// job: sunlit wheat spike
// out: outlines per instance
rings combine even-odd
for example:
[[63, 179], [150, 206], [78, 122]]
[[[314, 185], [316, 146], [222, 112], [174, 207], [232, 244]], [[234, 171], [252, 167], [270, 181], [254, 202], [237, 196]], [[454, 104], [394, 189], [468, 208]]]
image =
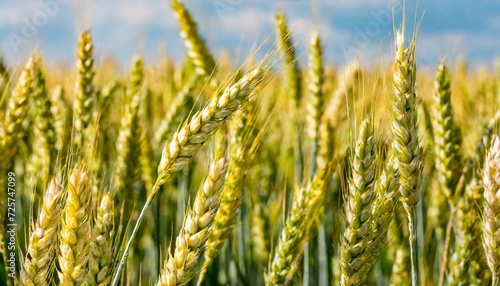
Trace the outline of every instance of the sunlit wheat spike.
[[28, 251], [24, 260], [21, 271], [21, 282], [25, 285], [47, 285], [50, 272], [54, 264], [54, 259], [56, 255], [56, 246], [58, 225], [60, 221], [65, 190], [61, 183], [61, 178], [56, 176], [51, 182], [45, 192], [42, 206], [33, 230], [30, 233]]
[[479, 262], [484, 258], [483, 249], [480, 247], [481, 243], [481, 233], [482, 229], [480, 223], [481, 219], [477, 206], [479, 203], [480, 195], [483, 191], [483, 186], [475, 176], [467, 185], [463, 196], [458, 200], [457, 205], [455, 232], [455, 236], [456, 244], [448, 264], [448, 274], [447, 281], [449, 286], [468, 285], [478, 285], [471, 281], [470, 277], [473, 272], [474, 264]]
[[292, 100], [294, 108], [298, 108], [300, 102], [302, 86], [302, 81], [300, 69], [296, 57], [295, 46], [293, 45], [290, 32], [287, 24], [285, 15], [282, 11], [276, 15], [277, 29], [279, 40], [279, 45], [281, 50], [285, 56], [284, 60], [286, 65], [285, 73], [286, 73], [285, 77], [287, 82], [288, 87], [287, 92]]
[[215, 67], [215, 61], [208, 49], [204, 40], [199, 34], [196, 22], [195, 22], [190, 13], [179, 0], [173, 0], [171, 4], [172, 9], [174, 10], [177, 18], [179, 20], [181, 32], [181, 37], [183, 38], [185, 47], [188, 49], [188, 54], [196, 68], [196, 73], [197, 73], [203, 76], [207, 76], [211, 75]]
[[415, 89], [416, 78], [415, 37], [413, 37], [408, 48], [405, 48], [404, 25], [402, 29], [396, 32], [395, 47], [396, 52], [394, 65], [393, 84], [394, 91], [391, 110], [393, 138], [392, 151], [394, 154], [400, 178], [399, 182], [401, 195], [400, 199], [408, 215], [408, 223], [412, 272], [412, 285], [417, 286], [419, 275], [418, 256], [416, 232], [416, 217], [417, 213], [414, 207], [420, 201], [420, 187], [422, 179], [423, 157], [423, 151], [420, 145], [418, 136], [417, 101], [417, 95]]
[[54, 124], [55, 120], [51, 112], [52, 104], [48, 97], [45, 77], [45, 73], [42, 69], [42, 64], [41, 60], [38, 60], [34, 72], [34, 94], [33, 98], [34, 102], [34, 125], [33, 134], [34, 132], [33, 144], [37, 146], [34, 151], [35, 155], [33, 159], [35, 161], [34, 164], [42, 174], [42, 178], [45, 182], [50, 176], [53, 168], [57, 153], [56, 144], [56, 130]]
[[312, 141], [316, 141], [318, 136], [319, 126], [323, 108], [323, 89], [324, 75], [323, 60], [322, 53], [323, 55], [321, 39], [317, 33], [313, 33], [309, 49], [309, 80], [307, 98], [307, 133]]
[[188, 121], [174, 134], [172, 139], [164, 146], [162, 156], [158, 168], [158, 173], [157, 186], [162, 185], [171, 173], [178, 171], [182, 168], [208, 139], [211, 135], [215, 133], [226, 120], [230, 116], [246, 102], [255, 88], [261, 81], [266, 69], [264, 68], [255, 68], [247, 73], [237, 82], [228, 88], [219, 96], [213, 97], [209, 103], [202, 110], [198, 112]]
[[[26, 118], [30, 101], [33, 93], [33, 78], [35, 59], [31, 57], [23, 69], [14, 90], [8, 100], [6, 109], [0, 129], [0, 153], [4, 161], [0, 166], [0, 185], [5, 188], [7, 185], [7, 178], [6, 174], [13, 165], [12, 160], [16, 154], [19, 141], [24, 136], [26, 129], [23, 122]], [[7, 206], [7, 192], [3, 190], [0, 194], [0, 220], [0, 233], [4, 233], [4, 224]], [[5, 254], [4, 239], [0, 239], [0, 254]]]
[[340, 261], [341, 269], [341, 285], [357, 285], [366, 283], [367, 274], [366, 268], [362, 267], [366, 264], [367, 255], [366, 251], [370, 242], [373, 201], [375, 180], [375, 164], [377, 156], [373, 132], [373, 128], [370, 117], [368, 116], [360, 126], [358, 136], [351, 161], [351, 175], [345, 207], [346, 224], [341, 245]]
[[266, 285], [283, 285], [292, 277], [299, 257], [301, 257], [304, 243], [308, 240], [307, 234], [311, 232], [310, 228], [313, 224], [314, 218], [317, 214], [318, 208], [322, 203], [315, 200], [311, 200], [310, 194], [320, 192], [322, 192], [330, 180], [332, 169], [330, 165], [326, 169], [318, 170], [312, 181], [302, 188], [298, 189], [291, 206], [291, 211], [287, 219], [278, 239], [278, 243], [275, 248], [272, 261], [265, 276]]
[[196, 265], [201, 254], [206, 246], [205, 243], [212, 230], [212, 223], [219, 207], [220, 202], [220, 198], [226, 177], [227, 165], [225, 154], [218, 154], [223, 156], [221, 157], [216, 156], [211, 166], [208, 174], [203, 185], [197, 193], [193, 206], [187, 211], [182, 229], [177, 237], [174, 252], [170, 253], [161, 272], [157, 285], [184, 285], [194, 278]]
[[117, 144], [117, 157], [115, 165], [115, 175], [116, 181], [113, 195], [117, 195], [121, 199], [128, 198], [127, 213], [135, 202], [133, 202], [132, 190], [134, 189], [134, 185], [140, 178], [139, 158], [140, 154], [141, 139], [139, 119], [139, 109], [143, 94], [142, 86], [143, 82], [143, 63], [141, 57], [135, 57], [132, 64], [131, 76], [131, 85], [128, 91], [129, 100], [126, 104], [125, 114], [122, 119], [122, 125], [119, 132]]
[[89, 186], [90, 180], [87, 168], [82, 165], [79, 165], [71, 171], [68, 181], [66, 203], [64, 207], [59, 234], [58, 276], [59, 282], [63, 285], [81, 285], [84, 281], [85, 275], [87, 272], [87, 264], [89, 257], [89, 252], [90, 248], [88, 239], [90, 235], [90, 219], [89, 215], [90, 209], [90, 193]]
[[461, 133], [459, 128], [454, 121], [451, 102], [451, 94], [449, 74], [447, 69], [442, 61], [438, 67], [437, 78], [435, 83], [434, 102], [434, 132], [435, 152], [436, 168], [438, 172], [438, 178], [445, 196], [449, 199], [453, 198], [456, 186], [460, 177], [462, 168], [461, 163], [462, 159], [461, 148]]
[[190, 161], [192, 157], [201, 147], [225, 122], [229, 117], [245, 103], [246, 103], [258, 84], [262, 81], [263, 77], [267, 71], [267, 67], [256, 67], [245, 74], [241, 79], [224, 90], [221, 94], [217, 93], [202, 110], [193, 115], [193, 117], [186, 121], [173, 136], [172, 140], [165, 144], [160, 162], [158, 166], [158, 177], [152, 189], [137, 221], [131, 236], [128, 240], [124, 251], [121, 257], [117, 271], [115, 271], [112, 284], [116, 285], [119, 279], [119, 275], [127, 257], [129, 251], [145, 212], [156, 194], [171, 174], [176, 172], [181, 169]]
[[77, 56], [76, 67], [78, 71], [77, 80], [75, 86], [75, 98], [73, 107], [74, 117], [74, 141], [76, 145], [82, 147], [84, 143], [84, 140], [92, 140], [92, 138], [85, 138], [88, 134], [84, 134], [91, 123], [92, 116], [95, 103], [95, 88], [93, 82], [95, 73], [94, 69], [93, 48], [92, 37], [90, 31], [84, 31], [79, 38]]
[[33, 83], [35, 63], [35, 59], [31, 57], [23, 69], [14, 90], [8, 100], [7, 106], [3, 120], [0, 137], [3, 157], [7, 164], [15, 154], [17, 146], [17, 140], [23, 136], [25, 132], [25, 127], [23, 124], [28, 111], [28, 105], [33, 95]]
[[493, 278], [492, 285], [498, 285], [500, 282], [500, 238], [498, 235], [500, 228], [500, 138], [495, 136], [487, 155], [483, 171], [484, 197], [483, 230], [483, 244], [488, 266], [493, 274]]
[[243, 109], [237, 111], [232, 119], [230, 131], [232, 131], [229, 149], [230, 160], [227, 177], [221, 199], [220, 207], [214, 220], [213, 227], [206, 244], [206, 250], [204, 256], [205, 260], [202, 266], [198, 281], [199, 285], [203, 280], [207, 269], [216, 257], [220, 249], [224, 244], [236, 225], [238, 217], [238, 211], [242, 202], [241, 192], [249, 156], [248, 152], [249, 146], [252, 142], [248, 142], [252, 127], [250, 122], [246, 122], [245, 111], [247, 110]]
[[92, 231], [92, 236], [90, 240], [90, 255], [88, 265], [88, 271], [86, 274], [86, 282], [89, 285], [108, 285], [111, 279], [111, 272], [114, 260], [113, 255], [113, 250], [114, 228], [113, 224], [114, 216], [114, 205], [112, 197], [109, 193], [103, 194], [103, 196], [97, 208], [96, 216]]
[[405, 205], [412, 207], [417, 204], [420, 198], [421, 169], [422, 167], [422, 151], [418, 137], [417, 122], [417, 97], [415, 91], [416, 71], [415, 44], [414, 40], [406, 50], [405, 45], [404, 31], [398, 31], [396, 38], [396, 56], [394, 66], [395, 71], [393, 77], [394, 94], [391, 112], [392, 114], [392, 128], [394, 137], [393, 148], [400, 176], [400, 183], [401, 199]]

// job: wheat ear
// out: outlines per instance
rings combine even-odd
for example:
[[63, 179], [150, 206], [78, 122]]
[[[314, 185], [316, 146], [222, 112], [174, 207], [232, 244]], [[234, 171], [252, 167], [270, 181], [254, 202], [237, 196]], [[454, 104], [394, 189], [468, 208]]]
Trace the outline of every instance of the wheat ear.
[[317, 210], [321, 205], [322, 201], [311, 199], [319, 197], [312, 195], [320, 192], [324, 192], [326, 186], [330, 180], [332, 172], [331, 164], [325, 169], [318, 169], [313, 179], [305, 186], [298, 190], [294, 197], [290, 213], [280, 234], [273, 259], [265, 277], [266, 285], [281, 285], [291, 278], [296, 268], [296, 264], [298, 259], [301, 255], [304, 243], [308, 240], [307, 234], [311, 233], [310, 229], [314, 223], [314, 219], [317, 214]]
[[462, 165], [461, 142], [461, 133], [459, 128], [454, 121], [452, 112], [450, 83], [449, 74], [447, 69], [442, 61], [438, 66], [437, 76], [435, 84], [434, 101], [435, 110], [434, 119], [434, 130], [435, 152], [436, 168], [438, 172], [438, 177], [440, 184], [445, 196], [449, 199], [454, 198], [455, 189], [461, 174]]
[[3, 132], [0, 143], [3, 151], [4, 160], [8, 163], [14, 157], [17, 147], [17, 140], [24, 136], [25, 128], [22, 123], [24, 121], [28, 111], [29, 103], [33, 94], [33, 83], [35, 63], [35, 59], [31, 57], [25, 66], [19, 78], [11, 97], [9, 99], [1, 131]]
[[307, 124], [307, 132], [311, 141], [313, 142], [318, 140], [318, 133], [320, 121], [322, 115], [323, 99], [323, 93], [324, 71], [322, 59], [322, 46], [320, 37], [317, 33], [313, 33], [309, 49], [309, 81], [307, 97], [307, 116], [306, 120]]
[[346, 224], [341, 245], [340, 261], [341, 269], [341, 285], [357, 285], [366, 283], [367, 271], [361, 271], [366, 262], [366, 255], [365, 251], [368, 246], [371, 228], [373, 200], [375, 177], [375, 164], [377, 157], [373, 133], [373, 127], [369, 115], [362, 123], [360, 127], [358, 136], [351, 161], [351, 172], [352, 176], [349, 180], [349, 186], [345, 208]]
[[56, 253], [57, 231], [61, 216], [63, 201], [65, 190], [61, 184], [59, 177], [54, 177], [45, 192], [43, 203], [34, 228], [30, 234], [27, 254], [24, 260], [21, 272], [21, 282], [25, 285], [47, 285], [47, 278], [54, 262], [54, 258]]
[[488, 266], [493, 274], [492, 285], [500, 285], [500, 239], [498, 235], [500, 228], [499, 224], [500, 220], [500, 138], [495, 136], [487, 155], [483, 171], [484, 197], [483, 231], [483, 244]]
[[243, 109], [236, 112], [234, 117], [230, 123], [230, 130], [234, 132], [231, 137], [230, 146], [230, 161], [228, 169], [228, 173], [221, 199], [220, 207], [214, 220], [214, 225], [207, 242], [207, 248], [204, 255], [205, 260], [200, 273], [198, 283], [199, 284], [203, 281], [206, 271], [216, 257], [219, 251], [231, 233], [237, 222], [238, 217], [237, 214], [242, 202], [241, 193], [249, 155], [248, 151], [250, 143], [248, 138], [251, 134], [251, 124], [247, 124], [246, 110]]
[[121, 270], [126, 260], [131, 245], [133, 241], [147, 209], [158, 191], [171, 174], [179, 170], [183, 167], [190, 161], [192, 157], [201, 147], [220, 127], [229, 117], [245, 103], [253, 92], [255, 88], [261, 81], [267, 69], [261, 67], [257, 67], [248, 72], [237, 82], [228, 88], [221, 94], [213, 97], [209, 103], [200, 111], [195, 114], [191, 119], [181, 126], [179, 130], [174, 134], [172, 140], [165, 145], [158, 168], [158, 176], [154, 186], [141, 212], [134, 228], [121, 257], [117, 270], [115, 272], [112, 285], [117, 285], [120, 275]]
[[113, 225], [114, 217], [114, 205], [112, 197], [109, 193], [105, 193], [102, 198], [97, 208], [95, 221], [92, 232], [92, 240], [90, 244], [90, 255], [88, 265], [88, 271], [86, 277], [86, 283], [89, 285], [108, 285], [111, 279], [111, 271], [113, 264], [113, 248], [112, 244], [114, 236], [114, 229]]
[[202, 188], [198, 191], [192, 208], [187, 211], [182, 229], [176, 240], [176, 245], [173, 254], [169, 253], [169, 256], [161, 272], [159, 280], [157, 285], [186, 285], [195, 275], [194, 269], [202, 252], [206, 246], [205, 244], [212, 229], [212, 224], [220, 203], [220, 199], [226, 176], [227, 162], [223, 153], [222, 158], [217, 155], [211, 166]]
[[78, 75], [75, 87], [75, 99], [73, 108], [74, 118], [74, 141], [77, 147], [81, 147], [92, 138], [86, 138], [90, 135], [86, 133], [91, 122], [95, 100], [95, 89], [93, 83], [95, 73], [94, 68], [93, 50], [92, 37], [90, 31], [84, 31], [80, 36], [78, 46], [76, 66], [78, 71]]
[[188, 50], [188, 55], [191, 59], [195, 67], [195, 72], [203, 76], [207, 76], [211, 75], [215, 67], [215, 61], [208, 49], [205, 42], [199, 34], [196, 22], [194, 20], [189, 12], [179, 0], [174, 0], [171, 4], [172, 9], [174, 10], [177, 18], [179, 20], [181, 32], [181, 36], [184, 40], [184, 44]]
[[415, 90], [416, 72], [415, 45], [415, 39], [414, 37], [406, 50], [405, 45], [404, 29], [397, 31], [396, 38], [396, 56], [394, 66], [393, 85], [394, 89], [393, 102], [391, 111], [392, 117], [392, 127], [394, 138], [392, 148], [397, 162], [398, 170], [400, 177], [400, 184], [401, 200], [408, 216], [409, 239], [410, 241], [412, 269], [412, 286], [418, 286], [418, 258], [416, 230], [416, 209], [414, 208], [420, 199], [420, 188], [422, 177], [422, 151], [418, 137], [417, 118], [417, 98]]
[[87, 240], [90, 232], [90, 222], [89, 218], [90, 204], [90, 192], [89, 188], [90, 180], [87, 170], [84, 166], [80, 165], [73, 169], [68, 180], [66, 204], [63, 211], [62, 223], [59, 232], [59, 258], [58, 256], [59, 267], [58, 271], [59, 281], [62, 285], [81, 285], [84, 281], [85, 275], [87, 272], [87, 264], [89, 256], [89, 244]]
[[466, 285], [473, 284], [470, 278], [474, 262], [478, 261], [482, 254], [480, 247], [475, 246], [480, 245], [481, 227], [479, 223], [480, 219], [476, 204], [478, 204], [479, 194], [483, 192], [482, 185], [475, 176], [467, 185], [465, 189], [465, 193], [457, 203], [457, 208], [455, 229], [455, 247], [449, 263], [448, 285], [452, 286], [459, 285]]
[[302, 80], [299, 66], [296, 57], [295, 46], [293, 45], [291, 37], [284, 12], [281, 12], [276, 15], [277, 29], [279, 40], [279, 46], [285, 57], [284, 59], [286, 66], [286, 71], [287, 90], [292, 100], [294, 108], [298, 108], [301, 96]]
[[[34, 58], [30, 57], [19, 78], [15, 88], [8, 102], [3, 123], [0, 129], [0, 146], [4, 162], [0, 167], [0, 184], [6, 191], [7, 173], [13, 164], [12, 160], [16, 154], [18, 140], [23, 137], [25, 130], [23, 123], [27, 114], [30, 100], [31, 100], [33, 89], [33, 80]], [[0, 194], [0, 233], [5, 234], [4, 225], [5, 217], [7, 209], [7, 192], [3, 190]], [[4, 239], [0, 237], [0, 254], [5, 255]]]
[[112, 194], [117, 196], [121, 199], [128, 197], [127, 202], [126, 210], [129, 215], [129, 210], [133, 208], [134, 201], [132, 193], [134, 184], [138, 181], [140, 176], [138, 167], [139, 163], [140, 149], [141, 142], [140, 141], [141, 135], [139, 125], [139, 105], [141, 101], [143, 76], [143, 62], [141, 57], [135, 57], [132, 64], [132, 68], [130, 77], [131, 81], [131, 85], [128, 91], [128, 95], [129, 101], [125, 111], [125, 115], [122, 120], [122, 126], [118, 135], [117, 148], [117, 157], [115, 167], [115, 173], [116, 181], [115, 188], [116, 192]]
[[49, 100], [46, 88], [45, 76], [42, 67], [41, 59], [37, 61], [34, 73], [34, 108], [36, 121], [34, 119], [34, 140], [33, 144], [38, 147], [34, 149], [36, 155], [34, 159], [34, 165], [41, 169], [43, 181], [47, 180], [51, 175], [57, 153], [56, 146], [56, 132], [54, 124], [55, 121], [51, 112], [52, 105], [50, 100]]

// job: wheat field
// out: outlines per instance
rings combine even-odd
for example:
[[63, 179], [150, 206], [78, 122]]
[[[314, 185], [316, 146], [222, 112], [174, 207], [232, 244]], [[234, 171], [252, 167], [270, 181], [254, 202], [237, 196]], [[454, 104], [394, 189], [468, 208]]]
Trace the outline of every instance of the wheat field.
[[[1, 159], [0, 222], [0, 285], [433, 285], [500, 285], [500, 146], [499, 129], [500, 83], [497, 71], [484, 70], [469, 71], [466, 62], [435, 62], [436, 72], [419, 71], [415, 50], [418, 45], [417, 31], [406, 30], [404, 21], [395, 32], [392, 62], [369, 69], [353, 61], [344, 67], [325, 65], [321, 34], [312, 30], [305, 41], [297, 41], [284, 13], [277, 11], [271, 49], [260, 60], [252, 53], [240, 67], [225, 59], [216, 59], [197, 28], [196, 20], [179, 0], [171, 1], [187, 56], [183, 59], [166, 58], [147, 66], [140, 54], [132, 58], [128, 75], [113, 67], [98, 64], [94, 52], [99, 43], [93, 43], [90, 29], [79, 34], [75, 68], [72, 72], [45, 67], [43, 56], [36, 52], [16, 67], [0, 62], [0, 155]], [[297, 46], [305, 45], [307, 66], [300, 64]]]

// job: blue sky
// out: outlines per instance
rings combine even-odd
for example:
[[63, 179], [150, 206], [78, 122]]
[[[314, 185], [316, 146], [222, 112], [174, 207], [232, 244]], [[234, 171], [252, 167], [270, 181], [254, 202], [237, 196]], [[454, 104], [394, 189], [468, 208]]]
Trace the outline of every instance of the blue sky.
[[[261, 43], [265, 42], [261, 54], [273, 47], [274, 15], [278, 10], [285, 10], [295, 39], [298, 43], [300, 52], [309, 41], [308, 34], [317, 28], [325, 44], [325, 57], [328, 62], [341, 65], [355, 58], [367, 65], [390, 60], [393, 38], [392, 8], [395, 7], [395, 23], [400, 23], [402, 3], [397, 0], [318, 0], [314, 1], [294, 0], [183, 0], [192, 12], [211, 50], [217, 55], [228, 51], [233, 59], [242, 60]], [[99, 1], [55, 0], [0, 0], [0, 50], [10, 63], [22, 60], [33, 47], [42, 51], [49, 63], [61, 61], [71, 63], [75, 57], [78, 32], [91, 26], [98, 59], [112, 54], [122, 66], [127, 66], [133, 54], [142, 54], [150, 64], [167, 54], [179, 59], [185, 53], [178, 32], [178, 26], [167, 0], [111, 0]], [[418, 19], [420, 23], [417, 48], [419, 65], [434, 67], [443, 56], [452, 63], [464, 55], [473, 67], [485, 65], [492, 66], [493, 62], [500, 57], [500, 0], [443, 0], [439, 1], [419, 0], [418, 5]], [[407, 0], [406, 9], [410, 24], [413, 24], [417, 1]]]

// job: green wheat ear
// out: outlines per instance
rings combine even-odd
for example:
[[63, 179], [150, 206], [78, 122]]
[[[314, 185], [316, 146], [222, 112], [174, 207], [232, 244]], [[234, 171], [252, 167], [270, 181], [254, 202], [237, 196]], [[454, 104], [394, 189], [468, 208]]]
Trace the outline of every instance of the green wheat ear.
[[434, 96], [433, 95], [435, 112], [434, 119], [434, 134], [435, 148], [436, 168], [438, 172], [438, 178], [445, 196], [449, 199], [453, 198], [457, 184], [461, 174], [462, 164], [461, 143], [462, 141], [460, 129], [454, 121], [451, 102], [451, 93], [449, 73], [443, 62], [441, 62], [438, 68]]
[[392, 119], [392, 129], [394, 138], [392, 148], [400, 177], [399, 188], [401, 195], [400, 199], [408, 215], [408, 224], [411, 253], [412, 271], [412, 286], [418, 285], [418, 272], [419, 270], [416, 231], [416, 211], [415, 207], [421, 198], [420, 191], [420, 187], [422, 179], [423, 157], [423, 151], [420, 145], [418, 136], [417, 101], [417, 95], [415, 90], [416, 78], [415, 37], [411, 41], [409, 47], [405, 48], [404, 28], [396, 32], [396, 53], [394, 65], [393, 84], [394, 91], [391, 111]]

